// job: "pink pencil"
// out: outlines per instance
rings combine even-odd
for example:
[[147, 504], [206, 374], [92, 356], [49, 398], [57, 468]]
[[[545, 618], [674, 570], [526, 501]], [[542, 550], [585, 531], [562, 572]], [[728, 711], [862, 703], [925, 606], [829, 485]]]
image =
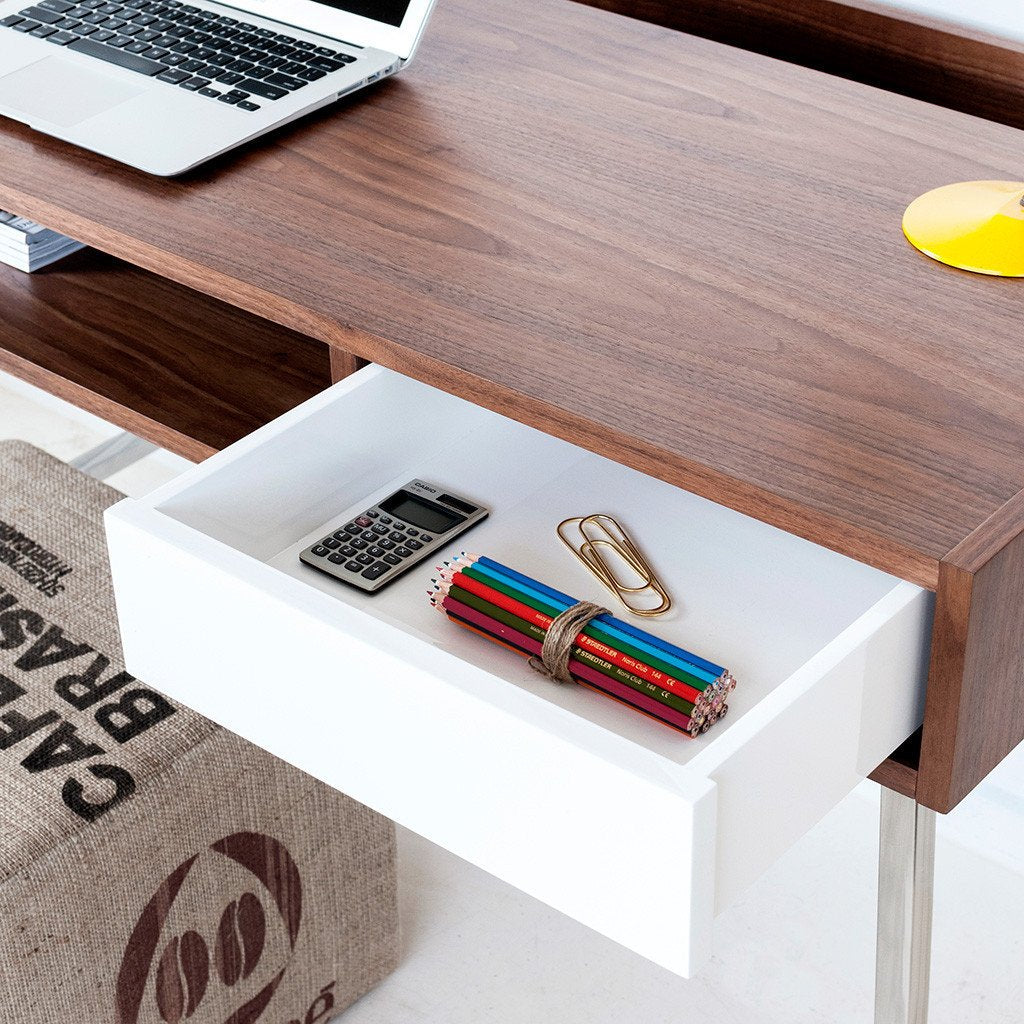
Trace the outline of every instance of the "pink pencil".
[[[688, 735], [693, 735], [694, 729], [691, 718], [648, 697], [576, 660], [570, 660], [569, 665], [570, 672], [591, 687], [598, 689], [682, 731]], [[447, 612], [532, 654], [539, 657], [542, 649], [541, 643], [482, 613], [449, 597], [440, 602]]]

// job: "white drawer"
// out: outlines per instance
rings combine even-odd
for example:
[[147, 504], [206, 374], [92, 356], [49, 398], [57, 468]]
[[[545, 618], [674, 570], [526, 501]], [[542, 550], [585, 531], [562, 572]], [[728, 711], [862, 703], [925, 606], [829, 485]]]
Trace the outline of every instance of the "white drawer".
[[[107, 514], [110, 551], [128, 667], [168, 694], [512, 884], [677, 973], [689, 976], [711, 953], [713, 917], [920, 725], [931, 613], [929, 592], [389, 371], [371, 366], [142, 499], [122, 501]], [[515, 656], [445, 621], [426, 600], [432, 566], [424, 565], [372, 598], [299, 564], [297, 552], [334, 524], [417, 475], [478, 498], [495, 512], [456, 546], [489, 554], [581, 598], [605, 602], [608, 597], [556, 539], [555, 524], [570, 515], [609, 511], [627, 524], [677, 598], [677, 609], [653, 630], [730, 668], [739, 681], [728, 718], [694, 741], [583, 688], [550, 683]]]

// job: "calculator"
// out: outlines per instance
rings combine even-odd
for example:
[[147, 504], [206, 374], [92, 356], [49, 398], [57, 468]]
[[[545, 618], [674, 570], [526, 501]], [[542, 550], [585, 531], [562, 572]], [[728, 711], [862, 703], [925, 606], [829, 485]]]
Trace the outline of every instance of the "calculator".
[[413, 480], [383, 500], [349, 519], [346, 523], [301, 552], [299, 556], [302, 562], [343, 582], [369, 593], [376, 593], [417, 564], [445, 547], [458, 536], [488, 516], [490, 509], [421, 480]]

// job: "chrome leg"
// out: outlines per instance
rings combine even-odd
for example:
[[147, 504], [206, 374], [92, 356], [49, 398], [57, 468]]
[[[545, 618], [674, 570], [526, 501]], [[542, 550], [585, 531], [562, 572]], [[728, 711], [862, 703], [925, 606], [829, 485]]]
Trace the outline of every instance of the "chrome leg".
[[875, 1024], [927, 1024], [931, 949], [936, 813], [895, 792], [884, 788], [881, 793], [880, 842], [876, 971]]
[[156, 450], [156, 446], [127, 432], [123, 432], [102, 443], [70, 462], [71, 466], [96, 479], [103, 480], [128, 467]]

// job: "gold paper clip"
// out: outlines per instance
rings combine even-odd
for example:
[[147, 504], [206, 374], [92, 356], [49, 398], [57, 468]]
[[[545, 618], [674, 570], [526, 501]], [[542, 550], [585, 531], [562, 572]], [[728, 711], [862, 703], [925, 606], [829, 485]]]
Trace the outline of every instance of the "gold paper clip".
[[[595, 514], [590, 516], [569, 518], [559, 524], [557, 532], [563, 542], [619, 601], [630, 612], [639, 616], [654, 616], [662, 614], [671, 608], [672, 601], [666, 590], [643, 556], [618, 522], [609, 515]], [[605, 548], [615, 554], [633, 575], [633, 579], [624, 579], [612, 569], [605, 557]], [[661, 599], [657, 607], [645, 607], [655, 598]], [[575, 526], [579, 534], [578, 539], [571, 536], [570, 531]]]

